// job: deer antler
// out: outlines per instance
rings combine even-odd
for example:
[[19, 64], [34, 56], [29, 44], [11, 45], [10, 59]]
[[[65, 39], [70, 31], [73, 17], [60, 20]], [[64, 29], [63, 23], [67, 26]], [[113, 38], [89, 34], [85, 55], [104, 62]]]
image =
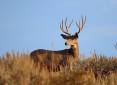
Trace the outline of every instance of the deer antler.
[[60, 25], [61, 31], [66, 34], [69, 35], [71, 35], [69, 32], [71, 25], [73, 21], [72, 19], [72, 21], [68, 26], [67, 23], [67, 17], [65, 20], [65, 24], [66, 32], [64, 29], [64, 24], [62, 19], [62, 23]]
[[77, 22], [76, 20], [76, 24], [78, 28], [78, 33], [77, 31], [78, 34], [82, 31], [83, 27], [86, 22], [86, 16], [83, 18], [82, 16], [82, 21]]

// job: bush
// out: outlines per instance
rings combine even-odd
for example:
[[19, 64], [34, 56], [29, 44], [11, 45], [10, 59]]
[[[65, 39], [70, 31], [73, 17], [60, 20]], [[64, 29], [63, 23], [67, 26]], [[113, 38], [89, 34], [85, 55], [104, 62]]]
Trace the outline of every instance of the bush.
[[79, 65], [75, 67], [76, 68], [72, 71], [65, 70], [61, 72], [49, 72], [45, 70], [44, 70], [41, 72], [39, 72], [39, 68], [38, 67], [34, 67], [34, 62], [31, 60], [29, 55], [24, 53], [23, 54], [17, 53], [6, 53], [6, 55], [0, 58], [0, 85], [117, 85], [117, 57], [113, 57], [99, 56], [95, 55], [97, 54], [90, 56], [92, 57], [86, 58], [85, 58], [79, 61]]

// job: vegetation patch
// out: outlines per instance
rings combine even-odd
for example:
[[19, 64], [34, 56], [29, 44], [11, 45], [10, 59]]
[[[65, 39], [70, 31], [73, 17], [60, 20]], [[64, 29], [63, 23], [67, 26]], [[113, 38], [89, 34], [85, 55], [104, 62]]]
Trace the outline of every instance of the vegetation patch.
[[75, 66], [74, 67], [73, 71], [71, 71], [67, 69], [63, 69], [62, 71], [56, 72], [48, 72], [47, 70], [39, 71], [39, 68], [34, 66], [34, 62], [33, 62], [28, 54], [22, 53], [24, 54], [14, 53], [5, 53], [7, 54], [0, 58], [0, 85], [117, 85], [117, 56], [110, 57], [104, 56], [99, 56], [95, 54], [92, 55], [87, 58], [81, 59], [79, 59], [79, 64]]

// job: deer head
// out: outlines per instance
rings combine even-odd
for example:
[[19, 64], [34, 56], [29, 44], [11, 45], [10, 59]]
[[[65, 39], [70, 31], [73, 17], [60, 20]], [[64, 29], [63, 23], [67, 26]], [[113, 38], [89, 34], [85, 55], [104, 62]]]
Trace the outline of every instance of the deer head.
[[[65, 34], [61, 34], [62, 37], [66, 40], [65, 45], [68, 45], [76, 48], [77, 46], [77, 41], [79, 34], [82, 30], [84, 25], [85, 25], [86, 21], [86, 16], [81, 18], [83, 19], [82, 20], [78, 22], [76, 22], [76, 26], [78, 27], [78, 31], [72, 35], [71, 33], [70, 35], [70, 31], [69, 33], [71, 25], [73, 21], [72, 19], [72, 21], [68, 26], [67, 19], [66, 17], [65, 24], [63, 20], [62, 19], [62, 24], [61, 22], [60, 27], [61, 31]], [[64, 25], [65, 25], [66, 26], [64, 26]], [[65, 27], [65, 30], [64, 28]]]

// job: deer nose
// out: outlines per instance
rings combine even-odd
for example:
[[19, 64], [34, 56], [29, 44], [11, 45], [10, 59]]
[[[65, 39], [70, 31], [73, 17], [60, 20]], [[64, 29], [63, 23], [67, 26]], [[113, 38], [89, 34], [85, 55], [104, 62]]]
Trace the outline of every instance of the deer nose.
[[66, 41], [65, 44], [66, 45], [67, 45]]

